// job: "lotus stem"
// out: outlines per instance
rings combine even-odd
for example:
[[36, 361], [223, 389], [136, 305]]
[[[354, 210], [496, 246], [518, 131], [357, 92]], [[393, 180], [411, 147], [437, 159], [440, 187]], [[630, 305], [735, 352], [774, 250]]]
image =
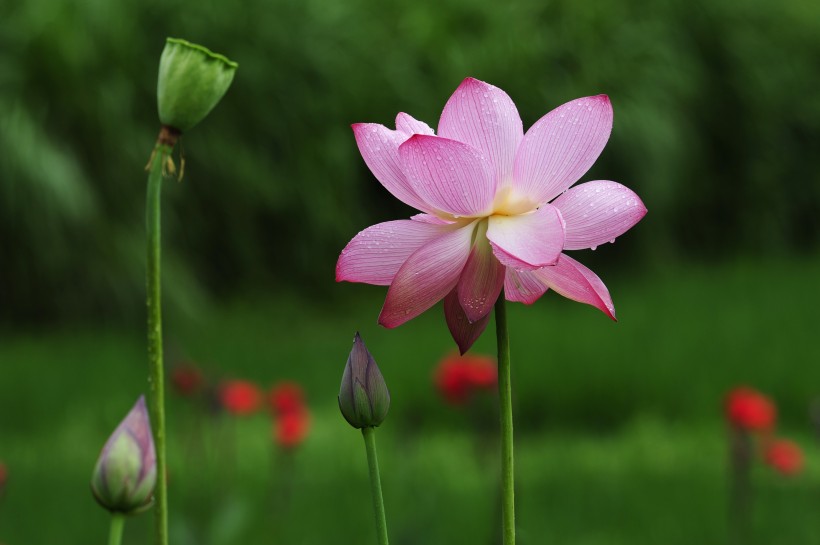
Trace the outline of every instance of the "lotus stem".
[[112, 513], [108, 544], [109, 545], [121, 545], [123, 531], [125, 520], [125, 515], [118, 513]]
[[163, 175], [167, 165], [172, 164], [170, 158], [176, 136], [169, 142], [169, 131], [163, 126], [150, 161], [146, 205], [147, 251], [147, 307], [149, 378], [149, 397], [156, 452], [157, 480], [155, 491], [155, 511], [156, 541], [158, 545], [168, 545], [167, 471], [164, 379], [161, 308], [161, 193]]
[[371, 492], [373, 501], [378, 541], [379, 545], [388, 545], [388, 537], [386, 519], [380, 476], [377, 453], [375, 435], [376, 427], [363, 427], [362, 432], [366, 448], [371, 487]]
[[730, 480], [729, 509], [729, 517], [730, 545], [745, 545], [749, 543], [750, 533], [751, 497], [751, 469], [753, 450], [750, 434], [745, 430], [733, 425], [729, 431], [730, 444], [729, 449]]
[[510, 357], [509, 340], [504, 292], [502, 291], [495, 305], [495, 316], [497, 335], [498, 363], [498, 378], [500, 413], [501, 449], [501, 492], [503, 545], [515, 545], [514, 483], [513, 428], [512, 399], [510, 369]]

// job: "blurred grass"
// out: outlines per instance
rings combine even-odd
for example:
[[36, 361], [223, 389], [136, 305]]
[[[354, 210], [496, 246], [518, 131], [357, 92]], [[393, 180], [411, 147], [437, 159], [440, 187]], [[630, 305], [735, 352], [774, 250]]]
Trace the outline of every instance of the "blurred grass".
[[[630, 544], [724, 543], [726, 539], [722, 396], [730, 386], [745, 382], [770, 393], [779, 406], [782, 428], [807, 450], [807, 472], [787, 481], [759, 468], [755, 520], [757, 543], [818, 543], [813, 512], [820, 480], [820, 464], [807, 413], [820, 381], [814, 319], [820, 293], [810, 287], [820, 273], [820, 259], [742, 263], [707, 268], [693, 265], [606, 277], [621, 321], [612, 324], [597, 311], [550, 294], [531, 307], [510, 306], [514, 381], [516, 395], [518, 512], [521, 543]], [[431, 373], [438, 359], [452, 348], [439, 308], [393, 331], [374, 325], [385, 289], [367, 286], [336, 285], [344, 305], [309, 303], [286, 291], [274, 299], [245, 299], [212, 314], [171, 314], [165, 328], [172, 354], [199, 362], [213, 381], [224, 377], [249, 378], [265, 386], [287, 378], [303, 383], [313, 412], [313, 430], [307, 443], [290, 459], [275, 455], [268, 418], [204, 420], [185, 399], [170, 399], [172, 520], [175, 544], [313, 544], [337, 542], [373, 543], [373, 530], [361, 439], [337, 414], [335, 395], [354, 331], [358, 328], [382, 368], [394, 398], [390, 416], [379, 434], [388, 513], [394, 543], [427, 545], [491, 543], [495, 518], [495, 448], [471, 435], [469, 417], [443, 405], [431, 387]], [[0, 540], [7, 545], [27, 543], [84, 543], [104, 540], [107, 519], [91, 498], [87, 480], [105, 438], [146, 385], [141, 331], [67, 326], [57, 331], [3, 337], [0, 350], [4, 378], [0, 385], [0, 458], [9, 466], [9, 484], [0, 504]], [[128, 523], [126, 543], [145, 543], [151, 517], [141, 517]], [[494, 343], [491, 329], [474, 350], [492, 354]]]

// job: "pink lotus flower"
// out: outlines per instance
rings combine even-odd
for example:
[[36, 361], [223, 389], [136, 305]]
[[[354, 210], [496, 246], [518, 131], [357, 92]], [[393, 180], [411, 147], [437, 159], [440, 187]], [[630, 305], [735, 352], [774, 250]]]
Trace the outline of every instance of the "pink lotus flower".
[[353, 124], [353, 129], [360, 152], [375, 177], [398, 199], [422, 212], [408, 220], [383, 222], [361, 231], [343, 250], [336, 267], [336, 280], [390, 286], [378, 323], [392, 329], [419, 315], [443, 299], [447, 324], [463, 354], [483, 332], [502, 287], [507, 300], [532, 304], [550, 288], [570, 299], [593, 305], [614, 319], [614, 308], [606, 286], [593, 272], [562, 252], [590, 248], [613, 241], [639, 221], [647, 211], [642, 202], [630, 189], [611, 181], [591, 181], [569, 189], [593, 164], [609, 139], [614, 115], [607, 95], [576, 99], [546, 114], [524, 134], [519, 114], [510, 97], [502, 90], [473, 78], [466, 78], [448, 101], [439, 120], [438, 135], [427, 125], [402, 112], [397, 116], [395, 131], [378, 124]]

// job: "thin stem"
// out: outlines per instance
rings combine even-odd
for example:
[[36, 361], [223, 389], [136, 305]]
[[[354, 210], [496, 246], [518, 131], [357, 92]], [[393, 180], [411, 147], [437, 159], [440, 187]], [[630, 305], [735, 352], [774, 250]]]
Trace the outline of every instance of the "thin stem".
[[123, 531], [125, 520], [125, 515], [118, 513], [112, 513], [108, 545], [121, 545]]
[[385, 510], [380, 479], [374, 427], [364, 427], [362, 431], [366, 447], [369, 471], [377, 532], [379, 545], [388, 545], [388, 537]]
[[745, 430], [732, 426], [729, 430], [730, 449], [729, 453], [730, 475], [729, 516], [730, 545], [745, 545], [750, 541], [751, 503], [751, 467], [753, 451], [751, 437]]
[[498, 363], [498, 379], [500, 412], [501, 452], [502, 532], [504, 545], [515, 545], [514, 482], [513, 425], [511, 380], [510, 375], [510, 352], [504, 292], [502, 291], [495, 305], [495, 316], [497, 335]]
[[156, 543], [160, 545], [168, 545], [168, 532], [166, 434], [164, 402], [164, 381], [161, 304], [161, 191], [164, 165], [170, 156], [172, 147], [158, 143], [155, 148], [150, 165], [146, 203], [147, 255], [147, 272], [146, 277], [147, 291], [148, 331], [147, 335], [148, 345], [150, 405], [156, 452], [157, 482], [154, 495], [155, 501]]

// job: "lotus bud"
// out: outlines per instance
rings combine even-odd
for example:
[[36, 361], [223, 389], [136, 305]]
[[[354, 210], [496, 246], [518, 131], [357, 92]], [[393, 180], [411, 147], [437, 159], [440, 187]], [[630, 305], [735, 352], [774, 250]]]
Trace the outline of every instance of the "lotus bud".
[[150, 506], [157, 476], [155, 450], [152, 433], [144, 396], [141, 396], [135, 405], [109, 438], [102, 450], [93, 473], [91, 483], [93, 495], [100, 504], [111, 512], [133, 514], [142, 511]]
[[386, 417], [390, 403], [390, 396], [383, 377], [374, 359], [367, 349], [359, 334], [356, 333], [352, 350], [347, 361], [343, 375], [338, 399], [341, 412], [349, 424], [355, 428], [375, 427], [380, 425]]
[[182, 133], [187, 132], [202, 120], [215, 106], [225, 94], [231, 83], [238, 65], [224, 56], [212, 52], [206, 48], [181, 39], [167, 38], [160, 62], [157, 89], [159, 118], [162, 124]]

